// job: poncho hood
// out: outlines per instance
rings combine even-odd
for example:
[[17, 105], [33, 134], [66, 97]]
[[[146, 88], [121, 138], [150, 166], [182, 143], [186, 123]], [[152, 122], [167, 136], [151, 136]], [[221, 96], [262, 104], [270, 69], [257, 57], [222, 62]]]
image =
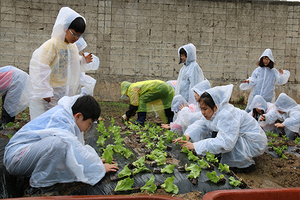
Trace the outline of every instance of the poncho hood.
[[198, 94], [200, 96], [207, 90], [211, 88], [211, 87], [210, 83], [207, 79], [199, 83], [192, 88], [192, 90]]
[[126, 92], [128, 88], [129, 88], [132, 83], [125, 81], [121, 83], [121, 95], [127, 95], [127, 92]]
[[[72, 22], [72, 21], [78, 17], [82, 17], [86, 24], [86, 19], [75, 11], [68, 7], [62, 7], [59, 12], [54, 25], [53, 28], [51, 38], [54, 37], [62, 39], [64, 42], [65, 38], [66, 31]], [[81, 41], [83, 40], [82, 38]]]
[[259, 60], [259, 62], [261, 58], [266, 56], [274, 63], [275, 62], [273, 57], [271, 49], [266, 49], [260, 57]]
[[188, 104], [186, 100], [184, 99], [182, 95], [175, 95], [172, 101], [171, 110], [174, 112], [178, 112], [179, 110], [179, 105], [183, 103], [187, 104], [186, 105]]
[[188, 65], [192, 62], [196, 61], [196, 47], [191, 43], [180, 47], [178, 50], [178, 55], [180, 59], [180, 49], [183, 48], [186, 52], [187, 54], [186, 65]]
[[231, 84], [229, 85], [221, 86], [217, 86], [213, 88], [211, 88], [205, 91], [208, 92], [210, 94], [214, 102], [218, 109], [219, 111], [222, 106], [229, 102], [232, 93], [233, 87], [233, 85]]
[[249, 108], [251, 110], [253, 110], [255, 108], [262, 110], [265, 112], [267, 111], [267, 103], [261, 95], [256, 95], [253, 99], [251, 104]]
[[278, 111], [287, 112], [289, 111], [294, 107], [298, 105], [296, 101], [284, 93], [281, 93], [278, 97], [275, 103], [275, 105]]

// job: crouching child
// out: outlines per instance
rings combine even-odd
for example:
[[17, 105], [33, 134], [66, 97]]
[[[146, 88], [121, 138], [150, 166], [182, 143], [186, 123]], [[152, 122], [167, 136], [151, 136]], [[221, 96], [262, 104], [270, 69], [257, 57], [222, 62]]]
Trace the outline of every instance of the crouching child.
[[4, 158], [3, 162], [9, 173], [16, 176], [25, 176], [30, 177], [30, 185], [33, 187], [47, 187], [58, 183], [81, 182], [94, 185], [102, 179], [106, 172], [117, 171], [118, 169], [117, 165], [105, 163], [91, 146], [84, 144], [84, 136], [83, 132], [89, 130], [93, 122], [99, 118], [101, 110], [98, 102], [92, 96], [86, 95], [79, 95], [70, 97], [66, 96], [59, 100], [58, 105], [49, 110], [27, 124], [18, 131], [10, 140], [5, 149]]

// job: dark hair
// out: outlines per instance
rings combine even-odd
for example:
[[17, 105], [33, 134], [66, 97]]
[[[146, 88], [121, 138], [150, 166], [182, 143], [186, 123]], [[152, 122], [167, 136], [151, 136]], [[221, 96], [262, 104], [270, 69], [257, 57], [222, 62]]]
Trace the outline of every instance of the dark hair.
[[208, 92], [204, 92], [200, 97], [199, 102], [200, 104], [201, 101], [211, 108], [213, 111], [215, 107], [215, 102], [213, 100], [211, 96]]
[[[260, 60], [258, 64], [259, 66], [264, 67], [265, 67], [264, 63], [263, 62], [263, 58], [268, 56], [263, 56]], [[274, 66], [274, 62], [270, 60], [270, 62], [267, 67], [269, 67], [271, 70]]]
[[82, 17], [78, 17], [74, 19], [71, 23], [68, 29], [73, 29], [75, 32], [84, 33], [86, 26], [86, 25], [83, 18]]
[[88, 119], [92, 119], [94, 121], [98, 119], [100, 115], [101, 111], [99, 103], [90, 95], [85, 95], [78, 98], [72, 107], [73, 116], [74, 115], [78, 113], [82, 113], [84, 121]]
[[262, 114], [258, 113], [256, 109], [257, 108], [254, 108], [252, 114], [252, 115], [256, 120], [257, 122], [259, 117], [259, 116], [265, 113], [263, 109], [262, 112]]
[[[182, 48], [179, 50], [179, 54], [182, 55], [182, 54], [186, 56], [187, 58], [187, 53], [184, 48]], [[180, 56], [180, 59], [179, 64], [184, 62], [183, 61]]]

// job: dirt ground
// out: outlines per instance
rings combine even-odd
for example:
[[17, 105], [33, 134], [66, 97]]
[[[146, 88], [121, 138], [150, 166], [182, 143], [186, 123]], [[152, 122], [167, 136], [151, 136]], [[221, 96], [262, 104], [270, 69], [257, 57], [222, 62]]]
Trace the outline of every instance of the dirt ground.
[[[300, 187], [300, 158], [294, 154], [284, 153], [289, 159], [281, 159], [272, 157], [270, 154], [265, 153], [258, 157], [254, 158], [256, 163], [256, 167], [254, 171], [246, 174], [244, 173], [238, 173], [237, 176], [243, 179], [246, 184], [251, 188], [281, 188], [296, 187]], [[106, 116], [104, 120], [110, 120], [107, 116], [112, 116], [115, 120], [115, 125], [124, 125], [120, 119], [122, 115], [126, 110], [126, 108], [123, 108], [116, 113], [116, 109], [109, 106], [102, 105], [101, 109], [102, 112], [101, 116]], [[202, 193], [198, 191], [192, 191], [189, 193], [177, 195], [166, 193], [164, 189], [158, 189], [155, 194], [162, 195], [174, 196], [182, 198], [188, 200], [200, 199], [202, 197]], [[7, 132], [12, 129], [17, 130], [29, 121], [22, 119], [22, 113], [18, 114], [16, 117], [16, 122], [19, 122], [20, 127], [18, 128], [13, 127], [7, 130]], [[147, 115], [147, 120], [157, 123], [161, 123], [160, 118], [155, 118], [154, 114]], [[278, 145], [283, 146], [281, 145], [295, 146], [295, 143], [293, 141], [283, 142], [285, 143], [274, 142], [275, 146]], [[0, 137], [7, 137], [4, 130], [4, 134], [0, 132]], [[133, 196], [137, 195], [142, 193], [134, 193]], [[26, 112], [29, 118], [28, 110], [23, 111]], [[105, 111], [105, 115], [102, 113]]]

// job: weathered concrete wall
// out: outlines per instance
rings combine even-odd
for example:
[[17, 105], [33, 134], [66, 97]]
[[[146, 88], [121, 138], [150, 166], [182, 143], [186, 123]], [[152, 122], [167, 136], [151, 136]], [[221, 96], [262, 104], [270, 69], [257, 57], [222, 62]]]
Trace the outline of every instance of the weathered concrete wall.
[[201, 65], [205, 77], [214, 85], [234, 84], [233, 100], [249, 93], [238, 90], [238, 86], [241, 81], [249, 77], [256, 67], [256, 63], [259, 57], [266, 48], [272, 48], [275, 61], [275, 67], [289, 70], [292, 74], [287, 85], [277, 87], [277, 94], [284, 91], [300, 103], [300, 96], [298, 83], [300, 79], [300, 41], [299, 32], [300, 4], [289, 2], [243, 1], [223, 1], [217, 0], [203, 1], [181, 0], [115, 0], [109, 1], [87, 0], [25, 0], [21, 1], [13, 0], [0, 0], [0, 60], [1, 66], [13, 65], [27, 71], [32, 52], [50, 37], [53, 25], [59, 9], [63, 6], [68, 6], [80, 13], [87, 19], [87, 29], [84, 36], [89, 46], [84, 50], [97, 55], [101, 61], [99, 70], [88, 73], [98, 80], [94, 94], [102, 100], [117, 100], [120, 96], [120, 83], [125, 80], [134, 82], [149, 79], [171, 80], [176, 78], [181, 67], [177, 53], [179, 47], [188, 43], [193, 43], [197, 49], [197, 62]]

